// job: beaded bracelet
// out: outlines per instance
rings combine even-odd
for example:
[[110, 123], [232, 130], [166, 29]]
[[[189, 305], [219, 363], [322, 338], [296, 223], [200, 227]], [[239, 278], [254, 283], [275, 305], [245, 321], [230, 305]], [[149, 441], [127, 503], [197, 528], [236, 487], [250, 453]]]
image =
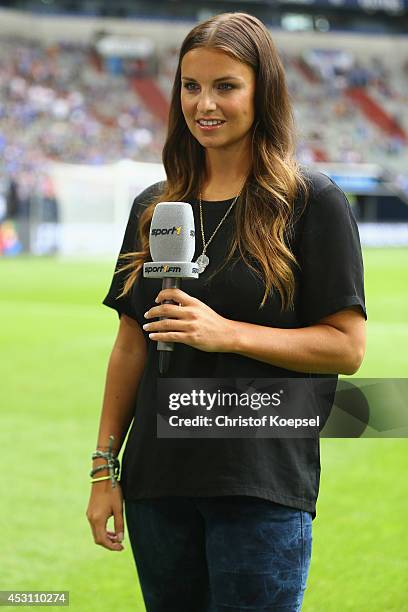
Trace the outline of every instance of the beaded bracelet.
[[108, 467], [109, 467], [108, 463], [104, 463], [92, 469], [90, 473], [90, 476], [92, 476], [99, 471], [106, 469]]
[[96, 467], [91, 470], [90, 475], [91, 477], [96, 473], [102, 469], [108, 468], [110, 476], [106, 478], [111, 478], [112, 482], [112, 487], [115, 488], [116, 486], [116, 482], [119, 478], [120, 463], [118, 459], [113, 454], [112, 450], [113, 448], [114, 436], [110, 434], [109, 439], [109, 446], [108, 451], [104, 452], [99, 450], [97, 450], [93, 453], [92, 458], [93, 459], [100, 457], [107, 459], [107, 464], [101, 465]]

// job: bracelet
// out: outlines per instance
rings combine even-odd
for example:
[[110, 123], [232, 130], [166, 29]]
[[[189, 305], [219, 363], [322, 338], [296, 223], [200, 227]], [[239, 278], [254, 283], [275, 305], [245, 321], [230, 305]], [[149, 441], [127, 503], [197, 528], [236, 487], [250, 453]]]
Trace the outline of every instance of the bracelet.
[[110, 434], [109, 439], [109, 449], [105, 452], [97, 450], [92, 454], [92, 459], [100, 457], [107, 459], [107, 464], [102, 465], [92, 469], [90, 473], [91, 477], [96, 473], [102, 469], [109, 468], [109, 477], [112, 481], [112, 488], [116, 487], [116, 481], [119, 477], [120, 463], [117, 457], [114, 456], [112, 451], [113, 447], [114, 436]]
[[106, 468], [110, 466], [106, 463], [107, 464], [102, 464], [96, 467], [91, 470], [90, 474], [91, 478], [93, 475], [99, 471], [106, 469]]
[[92, 468], [89, 475], [92, 477], [93, 476], [98, 472], [107, 468], [108, 468], [111, 476], [112, 476], [112, 472], [115, 477], [119, 476], [120, 467], [120, 463], [118, 459], [115, 459], [113, 463], [108, 462], [95, 467], [96, 468]]
[[101, 481], [106, 480], [111, 478], [111, 476], [106, 476], [102, 477], [96, 478], [90, 480], [91, 483]]

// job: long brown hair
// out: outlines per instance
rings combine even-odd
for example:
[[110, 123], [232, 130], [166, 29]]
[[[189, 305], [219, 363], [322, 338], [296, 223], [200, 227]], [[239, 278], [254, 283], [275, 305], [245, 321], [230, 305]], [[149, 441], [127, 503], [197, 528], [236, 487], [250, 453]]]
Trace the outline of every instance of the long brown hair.
[[[295, 158], [295, 130], [293, 114], [283, 66], [269, 32], [259, 19], [246, 13], [232, 12], [217, 15], [197, 25], [191, 30], [182, 43], [171, 96], [167, 135], [162, 154], [162, 159], [167, 177], [164, 187], [141, 214], [139, 220], [139, 239], [142, 250], [120, 256], [132, 260], [119, 270], [130, 270], [121, 295], [127, 294], [140, 272], [144, 262], [150, 260], [149, 241], [150, 224], [156, 204], [161, 201], [185, 201], [198, 195], [198, 188], [205, 173], [205, 150], [192, 135], [185, 121], [180, 102], [181, 86], [181, 62], [186, 52], [199, 47], [218, 49], [253, 68], [256, 76], [255, 95], [255, 118], [252, 131], [252, 168], [241, 194], [234, 207], [235, 232], [223, 267], [231, 258], [237, 247], [244, 260], [264, 282], [265, 290], [260, 307], [264, 306], [269, 293], [274, 289], [279, 292], [283, 309], [293, 307], [295, 280], [293, 270], [298, 264], [290, 248], [290, 236], [294, 221], [294, 202], [301, 189], [305, 194], [305, 203], [308, 192], [307, 182]], [[253, 266], [254, 262], [259, 264], [261, 272]]]

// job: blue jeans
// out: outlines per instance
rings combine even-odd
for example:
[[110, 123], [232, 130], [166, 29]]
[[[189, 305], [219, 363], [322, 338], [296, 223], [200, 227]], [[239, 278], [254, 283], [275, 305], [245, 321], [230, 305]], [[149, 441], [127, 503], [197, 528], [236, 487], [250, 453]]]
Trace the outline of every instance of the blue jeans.
[[147, 612], [240, 612], [245, 610], [262, 611], [299, 612], [301, 608], [311, 558], [312, 538], [312, 515], [308, 512], [282, 505], [257, 497], [238, 495], [209, 497], [170, 497], [125, 501], [125, 513], [127, 528]]

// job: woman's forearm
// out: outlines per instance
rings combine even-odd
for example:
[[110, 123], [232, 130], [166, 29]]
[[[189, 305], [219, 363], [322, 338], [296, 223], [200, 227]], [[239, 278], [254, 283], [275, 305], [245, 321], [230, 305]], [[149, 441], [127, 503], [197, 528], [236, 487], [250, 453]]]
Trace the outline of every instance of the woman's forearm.
[[357, 371], [362, 359], [361, 351], [354, 346], [346, 334], [332, 326], [323, 324], [316, 324], [309, 327], [290, 329], [275, 328], [231, 320], [231, 333], [228, 340], [228, 351], [265, 362], [281, 368], [308, 373], [337, 373], [350, 375]]
[[[114, 435], [114, 455], [118, 454], [133, 417], [134, 402], [139, 382], [145, 365], [146, 353], [144, 345], [140, 345], [139, 350], [130, 352], [115, 344], [109, 360], [107, 371], [102, 410], [96, 447], [102, 450], [107, 450], [109, 445], [109, 436]], [[104, 458], [94, 459], [94, 466], [105, 462]]]

